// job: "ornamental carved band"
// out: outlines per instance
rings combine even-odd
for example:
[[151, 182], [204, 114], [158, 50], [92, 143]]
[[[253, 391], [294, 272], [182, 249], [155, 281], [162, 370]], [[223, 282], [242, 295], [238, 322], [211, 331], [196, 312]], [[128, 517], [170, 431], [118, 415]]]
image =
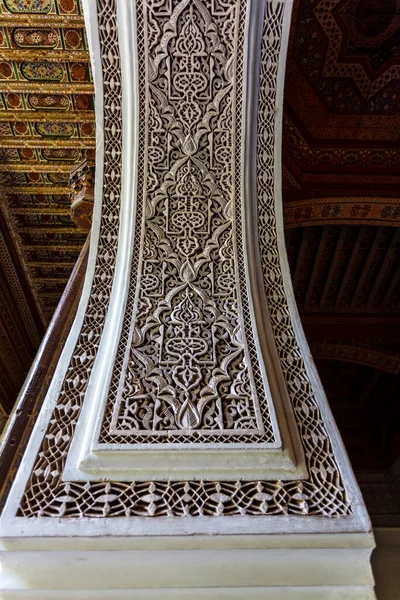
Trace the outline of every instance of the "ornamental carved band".
[[284, 515], [353, 518], [364, 509], [352, 485], [350, 471], [305, 344], [293, 299], [282, 238], [280, 187], [280, 143], [283, 76], [291, 4], [277, 0], [138, 0], [136, 4], [122, 0], [87, 0], [85, 7], [95, 75], [98, 147], [91, 255], [80, 309], [27, 451], [26, 468], [18, 474], [7, 510], [23, 521], [87, 517], [112, 521], [111, 517], [220, 517], [237, 515], [241, 519]]

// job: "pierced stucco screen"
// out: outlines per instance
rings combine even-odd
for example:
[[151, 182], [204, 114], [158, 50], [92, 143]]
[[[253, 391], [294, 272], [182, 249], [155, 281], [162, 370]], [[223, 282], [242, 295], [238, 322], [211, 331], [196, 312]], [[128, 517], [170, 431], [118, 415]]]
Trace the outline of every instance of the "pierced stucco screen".
[[291, 291], [282, 236], [280, 185], [280, 140], [284, 67], [291, 4], [267, 0], [158, 0], [137, 2], [101, 0], [85, 4], [95, 77], [98, 143], [95, 210], [89, 268], [80, 309], [29, 447], [23, 468], [18, 474], [3, 519], [7, 535], [35, 535], [39, 532], [92, 535], [101, 519], [103, 533], [116, 534], [122, 518], [131, 531], [176, 534], [180, 532], [259, 533], [293, 531], [315, 531], [368, 531], [369, 525], [303, 337]]

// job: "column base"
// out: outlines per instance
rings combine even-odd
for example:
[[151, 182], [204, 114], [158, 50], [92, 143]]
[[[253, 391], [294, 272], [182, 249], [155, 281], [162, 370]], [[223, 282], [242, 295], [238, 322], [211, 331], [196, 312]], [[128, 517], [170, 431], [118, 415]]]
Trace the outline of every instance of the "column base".
[[63, 600], [72, 599], [120, 600], [125, 599], [136, 600], [271, 600], [375, 600], [370, 562], [370, 555], [374, 544], [372, 534], [342, 534], [288, 535], [270, 535], [110, 538], [77, 538], [61, 539], [51, 538], [6, 540], [7, 549], [2, 552], [3, 572], [1, 580], [1, 599]]

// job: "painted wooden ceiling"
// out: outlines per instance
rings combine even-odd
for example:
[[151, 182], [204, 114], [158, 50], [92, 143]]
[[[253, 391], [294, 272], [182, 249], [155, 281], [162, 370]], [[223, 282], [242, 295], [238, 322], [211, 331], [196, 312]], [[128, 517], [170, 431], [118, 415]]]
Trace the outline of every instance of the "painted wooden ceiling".
[[[400, 17], [396, 0], [295, 0], [288, 56], [285, 93], [284, 146], [284, 185], [287, 199], [328, 196], [333, 199], [345, 196], [358, 196], [359, 215], [374, 222], [377, 217], [397, 225], [400, 212], [399, 190], [400, 176], [400, 147], [399, 143], [400, 119], [400, 52], [399, 37]], [[369, 206], [373, 197], [384, 197], [391, 200], [381, 214]], [[352, 217], [358, 217], [355, 209]]]
[[93, 89], [84, 23], [79, 0], [0, 0], [0, 167], [1, 237], [0, 241], [2, 290], [1, 297], [0, 399], [7, 409], [15, 396], [63, 291], [86, 237], [86, 232], [80, 231], [71, 220], [68, 180], [70, 172], [83, 158], [93, 158], [95, 142]]
[[67, 281], [72, 266], [76, 260], [85, 237], [70, 220], [68, 179], [72, 166], [87, 156], [92, 156], [95, 142], [93, 95], [88, 51], [81, 9], [77, 0], [1, 0], [0, 5], [0, 150], [1, 172], [0, 176], [2, 208], [13, 237], [43, 325], [47, 325]]

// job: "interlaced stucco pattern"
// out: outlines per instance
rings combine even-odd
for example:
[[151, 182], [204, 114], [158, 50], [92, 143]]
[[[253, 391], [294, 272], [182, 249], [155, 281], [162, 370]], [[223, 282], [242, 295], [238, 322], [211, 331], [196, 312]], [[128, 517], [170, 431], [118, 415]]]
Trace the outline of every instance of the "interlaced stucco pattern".
[[[65, 380], [64, 386], [41, 448], [20, 509], [20, 515], [29, 516], [71, 517], [159, 516], [279, 515], [283, 514], [334, 516], [350, 514], [351, 510], [333, 453], [330, 441], [318, 408], [292, 325], [282, 277], [276, 229], [274, 163], [276, 85], [284, 9], [284, 2], [266, 0], [262, 52], [261, 89], [259, 101], [257, 168], [259, 239], [269, 310], [284, 376], [303, 444], [310, 478], [302, 481], [203, 482], [199, 481], [157, 482], [62, 482], [61, 476], [68, 449], [82, 405], [87, 381], [96, 351], [106, 312], [115, 256], [118, 216], [121, 141], [121, 123], [119, 85], [120, 78], [114, 2], [100, 0], [100, 33], [102, 48], [105, 96], [105, 143], [106, 157], [101, 241], [90, 303], [81, 335]], [[238, 19], [244, 28], [246, 2], [242, 2]], [[143, 27], [143, 14], [138, 9], [138, 27]], [[234, 2], [220, 2], [228, 7]]]
[[[146, 155], [145, 181], [140, 181], [138, 198], [145, 206], [142, 236], [136, 235], [127, 312], [123, 329], [130, 331], [120, 344], [100, 440], [109, 443], [167, 443], [223, 441], [230, 442], [274, 442], [274, 436], [254, 342], [249, 310], [241, 310], [248, 305], [244, 266], [239, 272], [237, 245], [242, 246], [241, 226], [237, 229], [236, 205], [240, 203], [241, 164], [236, 172], [232, 165], [236, 150], [236, 113], [237, 83], [242, 97], [243, 77], [237, 77], [237, 69], [242, 70], [244, 38], [242, 24], [238, 22], [239, 2], [176, 1], [159, 4], [148, 3], [145, 7], [144, 30], [138, 30], [139, 45], [148, 48], [139, 86], [146, 104], [141, 116], [146, 121], [145, 136], [140, 141], [140, 151]], [[135, 219], [138, 229], [143, 221], [141, 207]]]

